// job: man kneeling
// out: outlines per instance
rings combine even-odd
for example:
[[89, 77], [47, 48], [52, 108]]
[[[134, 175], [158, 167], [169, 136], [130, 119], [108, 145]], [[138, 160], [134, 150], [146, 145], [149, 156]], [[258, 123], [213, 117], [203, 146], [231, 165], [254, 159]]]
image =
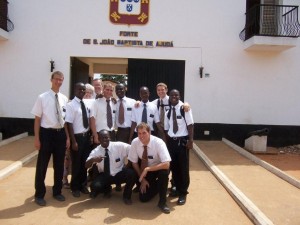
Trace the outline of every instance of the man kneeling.
[[130, 145], [122, 142], [110, 142], [110, 136], [109, 131], [105, 130], [101, 130], [98, 134], [99, 139], [101, 144], [92, 151], [87, 159], [85, 164], [86, 168], [90, 168], [95, 163], [98, 169], [99, 174], [95, 177], [90, 186], [91, 190], [90, 197], [95, 198], [100, 193], [104, 193], [105, 196], [111, 196], [111, 184], [117, 184], [126, 183], [123, 194], [123, 199], [124, 203], [128, 205], [132, 204], [131, 197], [132, 193], [132, 189], [134, 185], [137, 178], [134, 170], [130, 168], [125, 167], [125, 160], [128, 155], [130, 149]]
[[[166, 197], [168, 182], [168, 177], [171, 158], [168, 151], [166, 145], [162, 139], [156, 137], [151, 135], [150, 128], [148, 124], [141, 122], [137, 127], [138, 137], [133, 140], [131, 144], [131, 149], [129, 153], [128, 159], [132, 162], [133, 167], [139, 176], [140, 186], [140, 190], [139, 197], [141, 202], [146, 202], [153, 198], [159, 192], [159, 201], [158, 206], [162, 212], [167, 214], [170, 213], [170, 210], [166, 203]], [[139, 159], [141, 163], [139, 164]]]

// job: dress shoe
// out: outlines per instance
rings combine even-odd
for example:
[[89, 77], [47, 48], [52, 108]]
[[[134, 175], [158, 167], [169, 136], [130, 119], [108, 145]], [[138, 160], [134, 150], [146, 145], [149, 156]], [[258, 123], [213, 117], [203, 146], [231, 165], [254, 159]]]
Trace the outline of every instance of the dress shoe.
[[92, 199], [95, 199], [97, 197], [97, 193], [92, 191], [89, 193], [89, 197]]
[[72, 195], [77, 198], [80, 197], [80, 191], [78, 190], [74, 191], [72, 191]]
[[178, 197], [179, 195], [177, 191], [172, 189], [170, 193], [169, 192], [169, 197]]
[[90, 193], [86, 186], [83, 186], [80, 191], [84, 194], [89, 194]]
[[140, 187], [138, 186], [137, 186], [133, 189], [133, 193], [139, 193], [139, 191]]
[[177, 201], [177, 205], [184, 205], [186, 202], [186, 195], [182, 196], [179, 196], [178, 200]]
[[58, 201], [65, 201], [65, 197], [61, 194], [60, 194], [53, 196], [55, 200], [56, 199]]
[[132, 205], [132, 200], [127, 198], [123, 198], [123, 202], [127, 205]]
[[111, 191], [107, 191], [109, 192], [105, 192], [103, 196], [103, 197], [108, 199], [111, 198], [112, 194], [111, 195]]
[[122, 189], [121, 184], [117, 184], [115, 188], [116, 191], [118, 192], [122, 191]]
[[46, 201], [42, 198], [37, 198], [36, 196], [35, 201], [35, 203], [40, 206], [45, 206], [46, 205]]
[[163, 204], [159, 203], [158, 206], [163, 213], [168, 214], [170, 213], [170, 209], [165, 203]]

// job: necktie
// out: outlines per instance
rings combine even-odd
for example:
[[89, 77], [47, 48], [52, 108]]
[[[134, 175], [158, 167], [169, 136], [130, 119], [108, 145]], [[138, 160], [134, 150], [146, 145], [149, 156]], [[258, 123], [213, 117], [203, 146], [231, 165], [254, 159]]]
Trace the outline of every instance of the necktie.
[[173, 133], [176, 134], [178, 130], [178, 126], [176, 114], [175, 107], [172, 108], [173, 112], [172, 116], [173, 118]]
[[148, 159], [147, 146], [143, 146], [144, 148], [144, 149], [141, 162], [141, 173], [148, 165]]
[[163, 100], [160, 100], [160, 121], [162, 125], [163, 128], [164, 126], [164, 113], [165, 115]]
[[81, 105], [82, 113], [83, 124], [84, 128], [88, 128], [88, 119], [85, 105], [83, 101], [80, 101]]
[[110, 176], [110, 162], [109, 158], [108, 149], [105, 149], [105, 153], [104, 164], [104, 174], [108, 176]]
[[123, 101], [122, 100], [124, 99], [120, 99], [119, 114], [118, 120], [120, 124], [123, 124], [124, 122], [124, 110]]
[[143, 104], [144, 108], [142, 114], [142, 122], [148, 123], [147, 122], [147, 112], [146, 105], [144, 102], [144, 106]]
[[106, 100], [107, 102], [107, 125], [110, 129], [112, 126], [112, 113], [110, 105], [110, 100]]
[[61, 127], [64, 127], [64, 122], [61, 111], [60, 107], [61, 108], [59, 103], [58, 96], [59, 95], [55, 94], [56, 104], [56, 108], [57, 118], [59, 123]]

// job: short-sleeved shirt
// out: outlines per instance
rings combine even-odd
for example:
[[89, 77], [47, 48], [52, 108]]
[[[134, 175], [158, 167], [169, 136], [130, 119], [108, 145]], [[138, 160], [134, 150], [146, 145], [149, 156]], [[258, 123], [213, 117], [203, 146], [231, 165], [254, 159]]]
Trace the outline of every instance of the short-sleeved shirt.
[[[113, 177], [114, 176], [119, 172], [120, 172], [125, 164], [125, 160], [128, 155], [128, 153], [130, 150], [130, 145], [126, 143], [120, 142], [110, 142], [108, 147], [108, 151], [110, 162], [110, 173]], [[87, 159], [87, 161], [93, 158], [101, 156], [105, 156], [105, 149], [100, 145], [97, 147], [92, 151]], [[102, 162], [97, 163], [98, 171], [100, 172], [104, 172], [104, 160], [100, 161]]]
[[[41, 118], [41, 127], [46, 128], [61, 128], [61, 126], [58, 120], [57, 114], [55, 93], [54, 91], [50, 89], [50, 90], [39, 95], [31, 111], [32, 114], [36, 116]], [[65, 118], [66, 109], [66, 105], [68, 101], [68, 98], [64, 95], [62, 93], [58, 92], [57, 94], [61, 112], [62, 113], [62, 117]]]
[[[67, 104], [66, 109], [66, 117], [65, 121], [69, 123], [72, 123], [73, 127], [74, 134], [83, 133], [88, 131], [89, 130], [89, 126], [88, 128], [84, 128], [83, 123], [82, 111], [81, 106], [80, 99], [76, 97], [74, 97], [72, 101]], [[83, 101], [85, 104], [85, 109], [87, 113], [87, 117], [89, 118], [89, 111], [86, 104], [84, 100]]]
[[[146, 104], [147, 112], [147, 123], [150, 127], [151, 131], [155, 130], [154, 129], [153, 126], [153, 122], [157, 123], [160, 122], [158, 113], [157, 106], [152, 103], [148, 101]], [[133, 108], [132, 113], [131, 121], [137, 123], [137, 126], [142, 120], [142, 115], [144, 107], [144, 103], [142, 102], [140, 102], [139, 106]]]
[[161, 103], [161, 99], [163, 102], [165, 112], [166, 111], [170, 108], [169, 103], [170, 105], [169, 100], [169, 96], [167, 95], [162, 99], [159, 98], [154, 100], [150, 103], [152, 103], [157, 106], [158, 110], [159, 110], [160, 105]]
[[105, 129], [109, 131], [113, 131], [115, 126], [115, 115], [116, 111], [115, 108], [116, 106], [111, 100], [110, 103], [109, 103], [111, 107], [112, 117], [113, 126], [110, 128], [108, 127], [107, 122], [107, 105], [106, 98], [99, 98], [94, 101], [94, 102], [91, 109], [90, 116], [95, 118], [96, 126], [96, 131], [98, 132], [103, 129]]
[[[147, 146], [148, 158], [148, 166], [151, 166], [159, 164], [159, 163], [170, 162], [171, 160], [167, 147], [164, 141], [161, 139], [152, 135], [150, 135], [150, 140]], [[144, 146], [143, 144], [138, 137], [132, 141], [131, 146], [129, 153], [128, 158], [131, 162], [136, 163], [138, 162], [138, 159], [142, 159], [142, 157], [144, 150]]]
[[188, 136], [188, 133], [187, 126], [194, 123], [191, 109], [187, 112], [185, 112], [185, 119], [181, 114], [180, 109], [184, 103], [180, 102], [175, 106], [176, 117], [178, 118], [176, 118], [178, 126], [178, 130], [175, 135], [173, 131], [173, 115], [172, 110], [173, 106], [171, 106], [170, 111], [171, 109], [170, 118], [169, 120], [167, 116], [168, 114], [168, 112], [165, 113], [164, 125], [164, 129], [168, 131], [168, 135], [171, 137], [179, 137]]
[[125, 96], [124, 96], [122, 100], [124, 109], [124, 123], [122, 124], [119, 123], [118, 119], [119, 115], [120, 99], [117, 100], [116, 109], [116, 126], [119, 127], [126, 128], [130, 128], [132, 121], [131, 123], [132, 110], [134, 107], [136, 100], [132, 99], [133, 98], [129, 98]]

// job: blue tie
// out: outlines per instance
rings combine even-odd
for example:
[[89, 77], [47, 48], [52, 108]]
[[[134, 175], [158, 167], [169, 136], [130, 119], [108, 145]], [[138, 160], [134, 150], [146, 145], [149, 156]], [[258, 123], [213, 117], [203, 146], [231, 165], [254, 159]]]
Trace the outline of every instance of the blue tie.
[[143, 104], [144, 108], [142, 114], [142, 122], [147, 123], [147, 112], [146, 105], [144, 102], [144, 106]]

